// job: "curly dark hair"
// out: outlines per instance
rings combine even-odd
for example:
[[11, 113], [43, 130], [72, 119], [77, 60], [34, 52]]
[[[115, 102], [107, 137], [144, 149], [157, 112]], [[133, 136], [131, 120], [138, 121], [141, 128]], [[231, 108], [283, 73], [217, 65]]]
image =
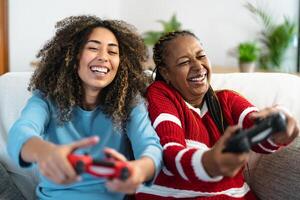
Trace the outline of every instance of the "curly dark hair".
[[[153, 48], [153, 59], [155, 63], [156, 67], [154, 71], [156, 72], [155, 80], [162, 81], [166, 82], [163, 77], [159, 72], [159, 68], [166, 67], [167, 67], [165, 63], [164, 56], [165, 58], [167, 48], [168, 48], [167, 44], [171, 42], [173, 40], [181, 36], [190, 36], [195, 38], [199, 40], [194, 33], [191, 32], [187, 30], [182, 30], [178, 31], [170, 32], [160, 37], [160, 39], [156, 43]], [[219, 102], [218, 98], [213, 89], [210, 85], [209, 88], [204, 98], [215, 122], [221, 134], [223, 133], [227, 126], [228, 126], [226, 121], [223, 117], [222, 109]]]
[[55, 36], [45, 44], [36, 57], [39, 59], [38, 66], [31, 79], [28, 89], [30, 91], [37, 89], [44, 93], [46, 98], [50, 98], [58, 108], [58, 121], [62, 123], [70, 120], [72, 116], [72, 108], [77, 105], [81, 106], [84, 92], [82, 84], [78, 74], [79, 61], [78, 57], [81, 53], [90, 35], [94, 28], [101, 27], [109, 29], [115, 36], [119, 44], [120, 58], [120, 65], [117, 73], [112, 83], [103, 89], [99, 98], [101, 107], [106, 115], [112, 118], [115, 125], [124, 130], [126, 124], [129, 119], [129, 114], [134, 104], [138, 94], [144, 94], [148, 78], [144, 75], [142, 64], [148, 59], [148, 51], [142, 39], [133, 26], [123, 21], [115, 20], [103, 20], [95, 16], [84, 15], [82, 16], [72, 16], [57, 22]]

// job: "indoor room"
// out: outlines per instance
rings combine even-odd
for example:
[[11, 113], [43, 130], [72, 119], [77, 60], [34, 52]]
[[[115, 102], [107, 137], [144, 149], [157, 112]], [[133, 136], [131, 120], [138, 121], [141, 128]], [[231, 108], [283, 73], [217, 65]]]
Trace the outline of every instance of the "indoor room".
[[[300, 2], [296, 0], [187, 0], [112, 0], [108, 1], [100, 0], [0, 0], [0, 199], [18, 199], [23, 200], [44, 199], [49, 195], [49, 199], [89, 198], [81, 189], [93, 190], [94, 185], [88, 188], [89, 184], [100, 184], [105, 194], [100, 199], [205, 199], [213, 196], [217, 199], [300, 199], [300, 141], [299, 136], [300, 108]], [[247, 154], [245, 161], [233, 170], [229, 165], [218, 170], [210, 170], [230, 159], [221, 155], [225, 151], [216, 152], [232, 140], [225, 138], [227, 127], [239, 126], [241, 139], [234, 146], [246, 143], [247, 149], [228, 153], [235, 155]], [[48, 169], [41, 169], [42, 165], [36, 156], [42, 149], [62, 153], [64, 162], [69, 161], [73, 174], [65, 172], [67, 177], [72, 175], [73, 179], [65, 180], [51, 174], [58, 168], [50, 164]], [[126, 179], [114, 182], [115, 176], [97, 174], [92, 167], [114, 166], [110, 169], [102, 169], [101, 173], [117, 169], [115, 161], [127, 170]], [[198, 130], [203, 125], [206, 133], [215, 132], [224, 144], [209, 140], [215, 136], [209, 135], [206, 143], [186, 132]], [[107, 137], [75, 134], [86, 131], [89, 124], [88, 130], [104, 130], [109, 133], [122, 133]], [[138, 167], [142, 167], [141, 177], [148, 177], [131, 187], [129, 182]], [[84, 162], [93, 162], [94, 157], [88, 157], [89, 161], [84, 160], [87, 151], [92, 156], [96, 150], [101, 151], [100, 164]], [[146, 130], [150, 133], [140, 138], [131, 137], [130, 131], [142, 132]], [[207, 124], [193, 126], [195, 116], [200, 122], [214, 121], [213, 129]], [[236, 178], [241, 185], [230, 185], [226, 180]], [[116, 150], [108, 153], [113, 155], [111, 159], [104, 150], [106, 146]], [[76, 158], [84, 163], [78, 173]], [[122, 152], [121, 146], [130, 151], [133, 158]], [[74, 131], [74, 135], [64, 136], [65, 131]], [[77, 149], [81, 156], [70, 158]], [[52, 137], [46, 135], [50, 130], [56, 133]], [[218, 193], [209, 184], [217, 184]], [[250, 116], [255, 112], [259, 113], [257, 119]], [[134, 103], [142, 101], [142, 109]], [[178, 154], [168, 152], [173, 147]], [[50, 150], [52, 142], [57, 149]], [[29, 132], [20, 136], [23, 129]], [[87, 47], [91, 43], [98, 48]], [[82, 69], [86, 64], [89, 71]], [[213, 161], [204, 163], [206, 158]], [[150, 146], [145, 146], [148, 138]], [[230, 169], [227, 174], [222, 169]], [[135, 140], [141, 147], [135, 146]], [[76, 192], [68, 196], [67, 192]], [[107, 163], [102, 166], [102, 159]], [[201, 158], [197, 165], [195, 160]], [[189, 156], [188, 161], [182, 159]], [[69, 18], [71, 16], [86, 16]], [[102, 53], [107, 55], [102, 59]], [[126, 138], [121, 135], [124, 131]], [[281, 122], [283, 127], [278, 128]]]

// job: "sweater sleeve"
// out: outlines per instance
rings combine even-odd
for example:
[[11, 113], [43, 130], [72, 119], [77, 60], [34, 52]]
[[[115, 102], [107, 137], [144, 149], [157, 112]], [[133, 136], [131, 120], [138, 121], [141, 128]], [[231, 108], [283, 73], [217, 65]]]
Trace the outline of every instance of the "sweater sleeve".
[[[253, 127], [253, 120], [249, 117], [252, 112], [257, 112], [258, 110], [259, 109], [249, 102], [249, 101], [239, 94], [235, 92], [227, 90], [221, 92], [218, 95], [221, 100], [221, 106], [226, 109], [223, 109], [225, 116], [231, 116], [231, 118], [232, 122], [228, 124], [237, 124], [246, 129], [251, 127], [252, 125]], [[280, 147], [272, 142], [270, 139], [267, 139], [258, 144], [253, 147], [252, 146], [252, 150], [258, 153], [269, 154], [267, 153], [272, 153], [279, 149]], [[226, 118], [230, 120], [228, 117]]]
[[[127, 126], [127, 133], [130, 140], [135, 158], [138, 159], [142, 157], [148, 157], [152, 159], [154, 163], [155, 167], [155, 178], [161, 169], [162, 163], [162, 148], [160, 143], [159, 138], [152, 126], [149, 117], [147, 109], [143, 100], [133, 109], [130, 115], [130, 120]], [[151, 184], [154, 179], [151, 181], [147, 182], [147, 184]]]
[[184, 113], [182, 107], [183, 105], [178, 101], [178, 97], [175, 96], [174, 91], [172, 91], [163, 84], [159, 82], [153, 84], [148, 88], [147, 97], [149, 104], [148, 111], [149, 109], [150, 118], [155, 129], [160, 138], [161, 143], [163, 147], [163, 155], [164, 165], [163, 172], [167, 175], [174, 175], [188, 181], [218, 181], [222, 179], [222, 177], [217, 177], [211, 178], [206, 172], [202, 164], [202, 154], [209, 149], [206, 145], [199, 142], [194, 148], [187, 146], [185, 138], [184, 120]]
[[8, 152], [13, 161], [22, 167], [27, 167], [31, 166], [31, 163], [27, 163], [22, 160], [20, 154], [22, 150], [23, 145], [32, 137], [41, 137], [49, 120], [49, 108], [47, 102], [43, 98], [41, 93], [35, 92], [33, 96], [29, 99], [26, 105], [23, 109], [20, 116], [10, 129], [9, 131], [7, 147]]

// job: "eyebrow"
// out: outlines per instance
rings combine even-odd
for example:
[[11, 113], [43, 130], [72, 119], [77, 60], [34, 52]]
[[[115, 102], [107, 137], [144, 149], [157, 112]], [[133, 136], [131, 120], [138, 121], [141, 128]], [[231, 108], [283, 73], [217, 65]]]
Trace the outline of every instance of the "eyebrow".
[[[96, 40], [88, 40], [87, 43], [91, 42], [94, 43], [98, 44], [102, 44], [100, 41]], [[118, 45], [114, 43], [109, 43], [108, 46], [118, 47]]]

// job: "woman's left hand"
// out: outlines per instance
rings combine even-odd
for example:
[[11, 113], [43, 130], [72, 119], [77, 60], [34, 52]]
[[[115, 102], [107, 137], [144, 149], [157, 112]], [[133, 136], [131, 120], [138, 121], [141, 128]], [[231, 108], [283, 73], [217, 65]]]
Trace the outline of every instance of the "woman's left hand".
[[121, 180], [117, 179], [109, 180], [106, 183], [106, 187], [110, 190], [115, 192], [119, 192], [129, 194], [134, 194], [140, 185], [141, 184], [146, 181], [147, 177], [147, 171], [146, 169], [142, 170], [142, 167], [143, 159], [150, 159], [148, 158], [142, 158], [138, 160], [132, 161], [127, 161], [127, 159], [121, 154], [113, 149], [109, 148], [105, 149], [105, 154], [106, 153], [113, 157], [114, 159], [127, 162], [130, 169], [130, 176], [125, 180]]
[[251, 114], [251, 117], [256, 118], [264, 118], [272, 114], [273, 113], [281, 112], [285, 115], [287, 124], [286, 132], [282, 133], [282, 132], [274, 134], [272, 138], [273, 142], [278, 145], [286, 145], [292, 142], [299, 134], [299, 126], [295, 118], [285, 111], [275, 106], [273, 107], [269, 107], [262, 110], [256, 113]]

